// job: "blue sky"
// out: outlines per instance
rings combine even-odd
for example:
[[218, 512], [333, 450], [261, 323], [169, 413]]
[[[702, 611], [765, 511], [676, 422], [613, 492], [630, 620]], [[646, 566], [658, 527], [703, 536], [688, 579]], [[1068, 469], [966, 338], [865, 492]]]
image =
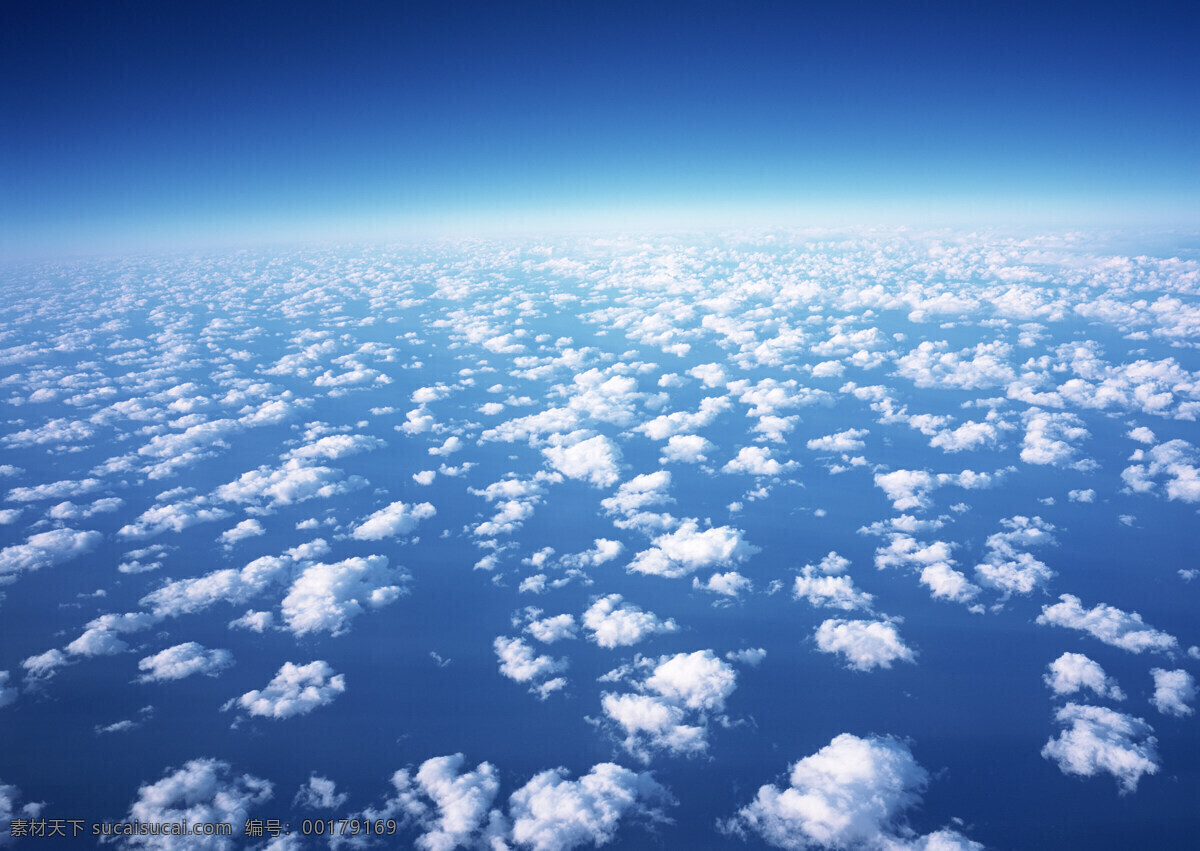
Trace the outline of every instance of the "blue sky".
[[1195, 4], [773, 3], [402, 3], [214, 5], [212, 3], [34, 3], [4, 11], [0, 227], [6, 255], [331, 235], [341, 238], [554, 224], [938, 221], [1192, 225], [1196, 221], [1199, 58], [1190, 42], [1200, 23]]

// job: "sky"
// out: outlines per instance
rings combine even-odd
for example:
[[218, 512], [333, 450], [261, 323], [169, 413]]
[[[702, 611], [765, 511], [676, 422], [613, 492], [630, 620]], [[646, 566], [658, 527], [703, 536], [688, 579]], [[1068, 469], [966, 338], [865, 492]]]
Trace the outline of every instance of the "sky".
[[0, 233], [0, 252], [19, 258], [298, 239], [394, 239], [464, 232], [741, 224], [1006, 223], [1194, 227], [1197, 217], [1200, 59], [1193, 44], [1200, 17], [1194, 4], [971, 3], [352, 3], [70, 3], [6, 4], [0, 29]]

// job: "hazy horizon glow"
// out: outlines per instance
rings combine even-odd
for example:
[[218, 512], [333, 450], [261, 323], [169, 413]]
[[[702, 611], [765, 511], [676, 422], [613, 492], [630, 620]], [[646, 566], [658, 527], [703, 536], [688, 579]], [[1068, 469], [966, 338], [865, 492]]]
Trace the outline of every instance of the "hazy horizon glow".
[[1197, 227], [1200, 191], [1196, 89], [1200, 63], [1187, 41], [1198, 25], [1195, 7], [1170, 3], [1123, 8], [922, 3], [902, 8], [864, 2], [820, 10], [769, 2], [747, 9], [719, 3], [480, 6], [424, 3], [362, 4], [336, 13], [318, 4], [258, 4], [252, 9], [129, 3], [100, 10], [43, 5], [10, 13], [0, 61], [5, 77], [0, 251], [10, 258], [247, 244], [281, 239], [370, 238], [631, 226], [886, 224]]

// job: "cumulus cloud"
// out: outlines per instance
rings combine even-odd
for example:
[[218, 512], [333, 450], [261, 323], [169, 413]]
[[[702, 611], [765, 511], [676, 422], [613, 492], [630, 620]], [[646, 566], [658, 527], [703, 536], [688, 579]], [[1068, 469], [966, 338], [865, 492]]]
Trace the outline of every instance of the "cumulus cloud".
[[607, 513], [618, 515], [620, 519], [613, 521], [618, 527], [651, 528], [662, 526], [664, 519], [670, 519], [673, 526], [673, 518], [644, 511], [648, 507], [670, 503], [674, 501], [668, 494], [671, 478], [670, 471], [660, 470], [653, 473], [639, 475], [621, 484], [614, 495], [601, 500], [601, 505]]
[[1146, 625], [1138, 613], [1128, 613], [1107, 604], [1099, 604], [1090, 609], [1084, 609], [1079, 598], [1065, 593], [1057, 604], [1044, 606], [1036, 622], [1040, 624], [1057, 626], [1084, 631], [1103, 642], [1134, 653], [1140, 653], [1145, 650], [1156, 652], [1172, 652], [1178, 645], [1177, 638]]
[[225, 705], [226, 710], [235, 704], [250, 715], [275, 719], [284, 719], [309, 713], [315, 709], [329, 704], [346, 689], [344, 674], [335, 674], [328, 662], [317, 660], [302, 666], [286, 661], [265, 688], [252, 690]]
[[[191, 760], [178, 770], [170, 771], [158, 781], [141, 787], [125, 821], [148, 823], [227, 823], [242, 826], [252, 809], [272, 798], [272, 783], [249, 774], [234, 776], [228, 763], [210, 758]], [[180, 847], [178, 837], [133, 835], [121, 839], [122, 846], [131, 849], [159, 849], [166, 851]], [[188, 836], [188, 847], [204, 851], [226, 851], [238, 846], [234, 836]]]
[[568, 438], [551, 437], [552, 445], [541, 450], [553, 468], [569, 478], [585, 480], [598, 487], [610, 487], [618, 482], [620, 450], [613, 442], [602, 435], [567, 443]]
[[543, 643], [553, 643], [560, 640], [575, 639], [577, 632], [577, 625], [573, 616], [569, 614], [561, 614], [556, 616], [531, 620], [525, 627], [525, 631], [537, 640]]
[[693, 578], [692, 587], [698, 590], [702, 590], [719, 595], [724, 598], [736, 598], [752, 589], [753, 584], [750, 579], [736, 571], [727, 571], [723, 573], [713, 573], [706, 581], [701, 582], [699, 578]]
[[688, 435], [675, 435], [671, 436], [662, 451], [661, 461], [665, 463], [669, 462], [698, 463], [708, 460], [705, 454], [714, 448], [712, 443], [705, 438], [698, 435], [690, 434]]
[[346, 794], [337, 792], [335, 782], [328, 778], [313, 774], [308, 781], [298, 792], [293, 801], [293, 805], [313, 809], [324, 809], [333, 810], [340, 809], [350, 797]]
[[228, 548], [240, 541], [265, 534], [265, 529], [257, 519], [247, 519], [240, 522], [220, 535], [218, 540]]
[[741, 448], [736, 457], [724, 465], [722, 471], [728, 473], [742, 473], [757, 476], [776, 476], [787, 467], [772, 457], [770, 450], [763, 447], [754, 446]]
[[213, 494], [219, 500], [242, 504], [258, 504], [265, 500], [272, 506], [288, 505], [316, 498], [327, 498], [352, 491], [365, 486], [367, 481], [357, 476], [345, 477], [341, 470], [323, 466], [310, 466], [293, 457], [277, 468], [263, 466], [243, 474], [236, 480], [217, 487]]
[[874, 478], [875, 485], [883, 490], [888, 499], [892, 500], [893, 506], [897, 511], [922, 510], [931, 506], [930, 492], [946, 485], [955, 485], [967, 489], [989, 488], [1001, 477], [1001, 473], [979, 473], [969, 470], [954, 474], [950, 473], [932, 474], [924, 470], [910, 470], [900, 469], [887, 473], [875, 473]]
[[877, 667], [890, 668], [894, 661], [915, 662], [915, 654], [902, 640], [894, 620], [866, 621], [862, 620], [828, 619], [819, 626], [814, 636], [818, 647], [822, 652], [842, 655], [850, 668], [861, 671], [870, 671]]
[[679, 629], [673, 619], [662, 621], [654, 614], [629, 603], [624, 603], [621, 594], [611, 594], [596, 599], [583, 615], [582, 620], [584, 627], [590, 634], [590, 639], [600, 646], [608, 649], [635, 645], [650, 635], [673, 632]]
[[1098, 663], [1083, 654], [1065, 652], [1048, 666], [1048, 671], [1042, 678], [1057, 696], [1073, 694], [1088, 688], [1098, 696], [1115, 700], [1125, 700], [1125, 695], [1113, 678], [1109, 677]]
[[117, 533], [121, 537], [142, 538], [152, 537], [169, 531], [178, 532], [195, 524], [225, 519], [231, 515], [226, 509], [210, 505], [206, 497], [195, 497], [188, 500], [172, 503], [156, 504], [142, 513], [133, 523], [123, 526]]
[[1150, 671], [1156, 688], [1151, 702], [1161, 713], [1178, 717], [1188, 716], [1194, 714], [1194, 708], [1189, 704], [1196, 699], [1197, 691], [1195, 681], [1191, 674], [1182, 669], [1170, 670], [1155, 668]]
[[1033, 407], [1025, 416], [1026, 431], [1020, 456], [1023, 461], [1030, 464], [1064, 466], [1074, 458], [1078, 450], [1074, 444], [1091, 435], [1076, 415], [1067, 413], [1048, 413]]
[[813, 606], [839, 609], [843, 611], [863, 610], [870, 611], [874, 595], [863, 592], [855, 586], [852, 578], [846, 575], [833, 575], [813, 565], [805, 565], [801, 570], [800, 574], [795, 577], [793, 591], [795, 598], [807, 600]]
[[102, 487], [102, 482], [95, 478], [85, 478], [78, 480], [63, 480], [35, 486], [12, 488], [7, 495], [7, 500], [14, 502], [32, 502], [53, 499], [61, 499], [80, 496], [94, 492]]
[[998, 436], [998, 431], [995, 425], [985, 422], [968, 421], [954, 429], [946, 429], [938, 432], [930, 439], [930, 446], [941, 449], [945, 452], [950, 453], [977, 449], [982, 446], [995, 443]]
[[632, 819], [654, 823], [668, 821], [663, 808], [674, 803], [673, 797], [647, 772], [637, 773], [612, 763], [600, 763], [576, 780], [570, 780], [565, 769], [560, 768], [538, 773], [509, 798], [509, 812], [512, 823], [512, 840], [520, 846], [540, 851], [564, 851], [585, 846], [602, 846], [615, 839], [620, 822]]
[[9, 686], [10, 675], [9, 671], [0, 671], [0, 709], [15, 702], [18, 696], [18, 689], [14, 686]]
[[286, 628], [298, 636], [314, 632], [328, 632], [335, 637], [348, 631], [350, 622], [367, 608], [378, 608], [390, 604], [407, 591], [404, 585], [410, 577], [403, 569], [389, 567], [386, 556], [374, 555], [366, 557], [354, 557], [335, 563], [318, 563], [307, 566], [294, 581], [280, 605]]
[[[368, 809], [361, 815], [364, 820], [394, 819], [424, 831], [414, 844], [423, 851], [450, 851], [455, 848], [484, 845], [488, 835], [501, 839], [506, 830], [499, 812], [492, 815], [490, 809], [499, 788], [499, 775], [494, 766], [486, 762], [480, 763], [474, 770], [463, 771], [465, 760], [461, 753], [427, 759], [415, 773], [408, 769], [397, 771], [391, 779], [396, 793], [378, 809]], [[343, 841], [339, 836], [332, 843], [336, 848]]]
[[975, 567], [977, 578], [981, 584], [995, 588], [1006, 595], [1017, 594], [1028, 594], [1049, 582], [1056, 574], [1046, 565], [1024, 550], [1029, 547], [1054, 544], [1053, 525], [1039, 517], [1029, 517], [1018, 515], [1000, 521], [1005, 530], [989, 536], [986, 543], [989, 551], [985, 562]]
[[[500, 786], [499, 771], [487, 761], [468, 771], [462, 753], [428, 759], [417, 770], [401, 769], [392, 776], [393, 794], [379, 808], [369, 808], [360, 815], [363, 820], [394, 819], [421, 832], [412, 845], [422, 851], [446, 851], [466, 847], [509, 848], [511, 844], [536, 851], [568, 851], [579, 847], [605, 845], [615, 839], [622, 822], [668, 823], [664, 808], [675, 803], [669, 792], [648, 773], [638, 773], [611, 763], [599, 763], [574, 781], [564, 767], [538, 772], [508, 798], [506, 815], [494, 805]], [[334, 837], [333, 848], [355, 840]]]
[[146, 672], [138, 678], [140, 682], [157, 682], [180, 679], [196, 674], [215, 676], [233, 664], [233, 656], [228, 650], [207, 648], [195, 642], [186, 642], [165, 649], [156, 654], [146, 657], [139, 661], [139, 670]]
[[24, 544], [13, 545], [0, 550], [0, 585], [14, 582], [20, 573], [54, 566], [90, 552], [98, 546], [104, 536], [99, 532], [62, 528], [30, 535]]
[[1193, 446], [1184, 440], [1174, 440], [1153, 447], [1144, 453], [1140, 451], [1134, 455], [1134, 459], [1148, 463], [1131, 465], [1121, 473], [1128, 490], [1137, 493], [1154, 492], [1158, 485], [1155, 479], [1164, 479], [1168, 499], [1192, 503], [1200, 500], [1200, 461]]
[[593, 547], [584, 552], [564, 555], [560, 560], [561, 566], [569, 568], [580, 568], [604, 564], [617, 558], [624, 550], [624, 545], [619, 541], [611, 539], [598, 538], [593, 541]]
[[1115, 777], [1122, 794], [1135, 791], [1142, 775], [1158, 773], [1159, 765], [1153, 728], [1142, 719], [1100, 707], [1069, 703], [1055, 712], [1057, 723], [1067, 728], [1043, 747], [1040, 755], [1055, 762], [1063, 773], [1090, 777], [1105, 771]]
[[721, 825], [725, 832], [744, 837], [752, 833], [771, 846], [788, 849], [894, 848], [961, 849], [965, 851], [982, 851], [983, 846], [948, 828], [918, 838], [904, 822], [905, 812], [918, 806], [930, 776], [915, 760], [905, 742], [889, 737], [872, 736], [864, 739], [844, 732], [812, 755], [791, 765], [787, 786], [763, 785], [754, 800]]
[[375, 512], [354, 528], [351, 533], [355, 539], [373, 541], [398, 535], [405, 535], [415, 529], [419, 521], [433, 516], [437, 513], [434, 506], [426, 502], [411, 505], [397, 501]]
[[760, 550], [744, 540], [742, 530], [727, 526], [713, 527], [700, 531], [696, 520], [686, 520], [674, 531], [653, 539], [653, 547], [637, 554], [629, 565], [631, 571], [674, 578], [688, 575], [702, 568], [742, 562]]
[[955, 352], [948, 351], [948, 343], [925, 341], [904, 356], [896, 360], [899, 374], [912, 380], [916, 386], [923, 388], [943, 387], [969, 390], [1005, 385], [1016, 377], [1007, 360], [1012, 352], [1012, 347], [1001, 341], [978, 344], [974, 347]]
[[556, 659], [548, 655], [538, 655], [534, 648], [519, 637], [514, 638], [501, 636], [494, 639], [493, 646], [500, 664], [500, 673], [505, 676], [519, 683], [531, 683], [530, 691], [543, 699], [566, 685], [566, 680], [555, 675], [566, 671], [570, 664], [565, 657]]
[[326, 460], [334, 460], [351, 455], [387, 446], [383, 440], [370, 436], [358, 434], [334, 434], [325, 436], [290, 451], [285, 455], [285, 459], [297, 459], [301, 461]]
[[861, 438], [869, 433], [867, 429], [851, 429], [832, 434], [819, 438], [807, 440], [807, 449], [822, 452], [853, 452], [865, 448], [865, 443]]
[[662, 750], [678, 755], [691, 756], [707, 750], [707, 723], [710, 716], [723, 712], [725, 701], [736, 688], [736, 672], [731, 666], [716, 657], [711, 650], [660, 657], [657, 662], [641, 659], [638, 667], [653, 667], [648, 677], [634, 685], [640, 693], [603, 693], [601, 703], [604, 714], [623, 737], [622, 744], [626, 752], [647, 763], [655, 751]]
[[747, 648], [742, 650], [726, 652], [725, 658], [731, 661], [747, 664], [756, 667], [767, 657], [767, 651], [762, 648]]

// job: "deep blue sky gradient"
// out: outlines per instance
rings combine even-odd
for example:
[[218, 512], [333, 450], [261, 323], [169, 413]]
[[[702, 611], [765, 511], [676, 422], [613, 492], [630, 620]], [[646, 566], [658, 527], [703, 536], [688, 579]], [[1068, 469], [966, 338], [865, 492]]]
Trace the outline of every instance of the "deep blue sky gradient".
[[1196, 225], [1200, 218], [1200, 7], [1193, 3], [652, 3], [270, 3], [7, 3], [0, 27], [0, 227], [5, 254], [308, 235], [390, 234], [471, 226], [655, 217], [665, 223], [710, 219], [894, 221], [905, 217]]

